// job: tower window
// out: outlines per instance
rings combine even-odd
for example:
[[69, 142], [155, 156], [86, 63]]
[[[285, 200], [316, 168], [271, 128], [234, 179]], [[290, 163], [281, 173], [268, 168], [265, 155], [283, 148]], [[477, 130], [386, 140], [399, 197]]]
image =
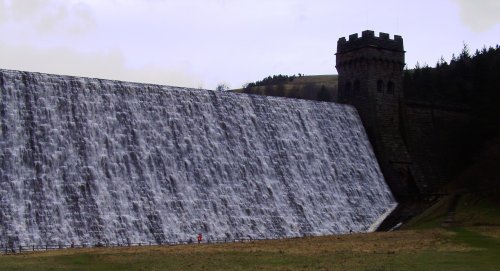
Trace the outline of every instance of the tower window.
[[393, 82], [391, 81], [389, 81], [387, 88], [387, 93], [390, 94], [394, 94], [395, 88], [395, 86]]
[[383, 81], [379, 79], [377, 82], [377, 91], [379, 92], [383, 92], [384, 85]]
[[346, 84], [345, 91], [345, 98], [350, 98], [351, 96], [352, 86], [351, 82], [347, 82]]
[[354, 91], [354, 95], [359, 95], [360, 93], [360, 83], [358, 79], [356, 79], [354, 83], [353, 89]]

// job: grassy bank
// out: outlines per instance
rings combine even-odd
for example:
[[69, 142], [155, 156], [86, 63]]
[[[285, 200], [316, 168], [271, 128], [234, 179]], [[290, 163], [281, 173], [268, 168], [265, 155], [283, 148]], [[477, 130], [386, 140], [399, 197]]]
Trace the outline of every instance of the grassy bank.
[[500, 270], [500, 227], [477, 227], [442, 229], [408, 230], [386, 233], [358, 234], [297, 239], [214, 245], [202, 244], [162, 247], [103, 248], [89, 249], [73, 249], [18, 255], [0, 256], [0, 270], [370, 270], [374, 271], [391, 270]]
[[[230, 91], [236, 92], [272, 96], [276, 96], [312, 100], [333, 101], [337, 96], [337, 91], [338, 75], [311, 75], [307, 76], [296, 77], [291, 81], [287, 81], [280, 84], [274, 84], [263, 86], [257, 86], [245, 89], [234, 89]], [[323, 94], [319, 94], [323, 90]]]

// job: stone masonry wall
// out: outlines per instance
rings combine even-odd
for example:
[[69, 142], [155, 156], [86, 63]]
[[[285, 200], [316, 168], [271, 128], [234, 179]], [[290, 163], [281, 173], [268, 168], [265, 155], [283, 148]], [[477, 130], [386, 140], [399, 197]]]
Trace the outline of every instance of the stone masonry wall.
[[448, 180], [453, 177], [453, 173], [459, 165], [465, 150], [463, 146], [459, 146], [457, 138], [466, 126], [470, 125], [471, 117], [467, 108], [456, 107], [447, 105], [433, 105], [426, 103], [411, 101], [406, 101], [404, 111], [404, 138], [410, 154], [413, 160], [418, 167], [423, 177], [419, 179], [418, 185], [422, 192], [427, 193], [434, 193], [439, 192], [440, 186]]

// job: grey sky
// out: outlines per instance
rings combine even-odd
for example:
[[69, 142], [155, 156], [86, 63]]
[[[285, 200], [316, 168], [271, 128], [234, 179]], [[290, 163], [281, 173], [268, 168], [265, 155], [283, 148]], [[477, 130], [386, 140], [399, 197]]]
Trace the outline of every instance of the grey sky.
[[217, 83], [225, 82], [235, 89], [248, 81], [255, 81], [272, 74], [335, 74], [335, 54], [337, 38], [368, 29], [402, 35], [404, 39], [408, 66], [413, 67], [417, 62], [433, 64], [442, 56], [449, 60], [452, 53], [458, 53], [465, 42], [473, 49], [500, 43], [500, 0], [438, 0], [408, 1], [386, 0], [377, 1], [293, 0], [186, 0], [180, 1], [150, 0], [0, 0], [0, 68], [15, 69], [194, 87], [214, 88]]
[[500, 20], [500, 1], [496, 0], [483, 0], [479, 1], [463, 0], [453, 0], [460, 5], [461, 15], [462, 20], [474, 31], [479, 32], [486, 31], [492, 27], [498, 24]]

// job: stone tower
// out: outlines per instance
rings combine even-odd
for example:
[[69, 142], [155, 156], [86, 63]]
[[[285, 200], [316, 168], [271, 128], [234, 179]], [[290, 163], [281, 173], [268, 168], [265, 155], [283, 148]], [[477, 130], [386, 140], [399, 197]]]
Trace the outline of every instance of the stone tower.
[[354, 105], [359, 113], [374, 149], [386, 180], [396, 196], [400, 200], [407, 195], [419, 193], [412, 170], [412, 162], [402, 136], [401, 118], [403, 91], [402, 87], [403, 71], [405, 63], [405, 54], [402, 37], [396, 35], [391, 40], [388, 33], [380, 33], [377, 38], [373, 31], [367, 30], [362, 32], [361, 38], [356, 34], [349, 35], [349, 41], [343, 37], [338, 40], [336, 58], [336, 67], [339, 75], [338, 80], [338, 102]]

